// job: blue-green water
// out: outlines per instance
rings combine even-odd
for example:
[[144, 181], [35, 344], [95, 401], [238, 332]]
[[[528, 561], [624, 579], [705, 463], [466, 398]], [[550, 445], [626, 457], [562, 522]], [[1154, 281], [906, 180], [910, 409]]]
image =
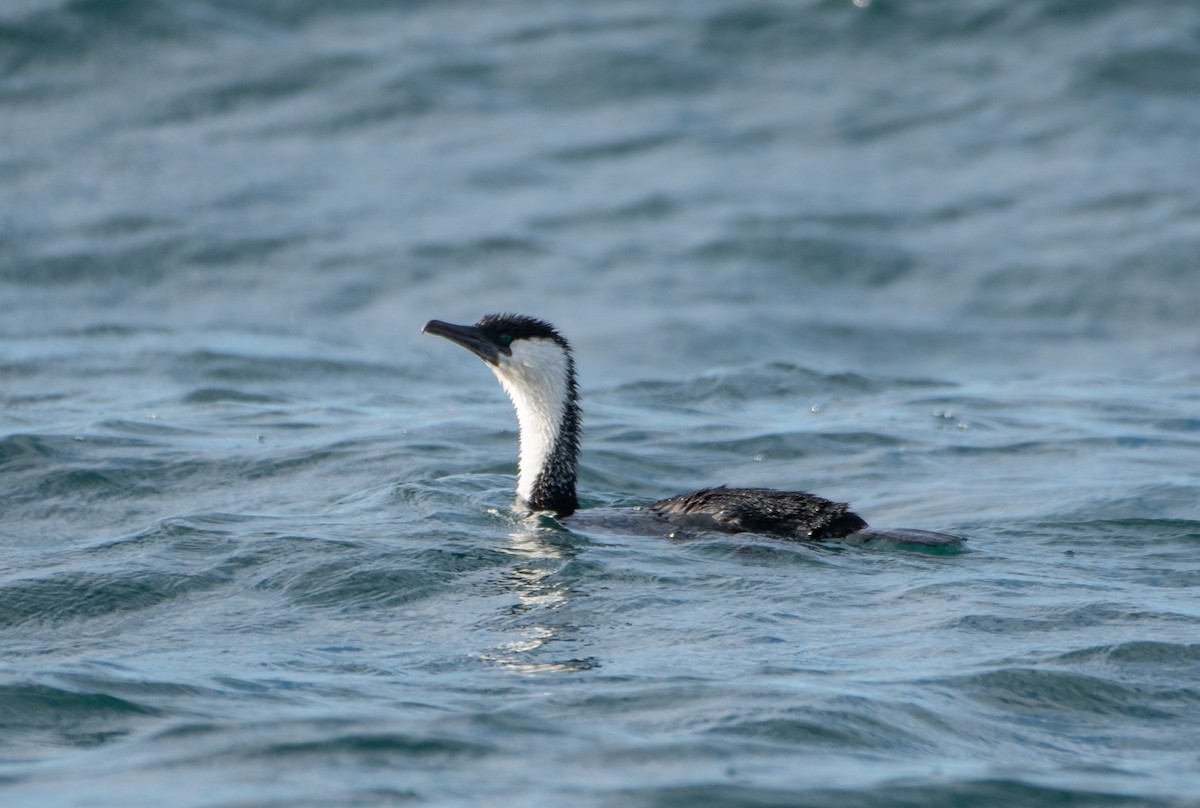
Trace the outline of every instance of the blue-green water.
[[[1191, 1], [997, 0], [574, 3], [8, 0], [0, 16], [0, 804], [19, 806], [720, 806], [1197, 805], [1200, 792], [1200, 516], [1200, 6]], [[962, 532], [972, 538], [958, 554], [722, 536], [691, 540], [564, 530], [513, 511], [516, 422], [492, 375], [470, 354], [418, 332], [429, 317], [465, 322], [493, 309], [522, 311], [555, 321], [576, 345], [586, 417], [580, 491], [588, 505], [632, 504], [714, 483], [807, 489], [852, 503], [872, 524]]]

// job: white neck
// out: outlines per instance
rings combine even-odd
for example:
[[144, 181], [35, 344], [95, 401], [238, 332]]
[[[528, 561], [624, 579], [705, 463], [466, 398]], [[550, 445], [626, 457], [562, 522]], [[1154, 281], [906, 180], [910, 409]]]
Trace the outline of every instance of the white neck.
[[524, 339], [512, 343], [512, 357], [502, 357], [499, 365], [489, 365], [512, 401], [518, 418], [520, 450], [517, 494], [527, 501], [531, 500], [537, 478], [548, 466], [562, 427], [568, 405], [569, 377], [568, 357], [560, 346], [548, 339]]

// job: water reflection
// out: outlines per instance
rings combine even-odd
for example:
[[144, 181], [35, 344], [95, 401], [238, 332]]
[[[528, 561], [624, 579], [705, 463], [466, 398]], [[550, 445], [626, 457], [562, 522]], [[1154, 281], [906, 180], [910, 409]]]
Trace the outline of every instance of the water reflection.
[[579, 551], [570, 542], [571, 534], [538, 518], [530, 518], [523, 523], [520, 529], [510, 534], [508, 544], [500, 549], [514, 557], [514, 563], [497, 578], [500, 588], [515, 595], [517, 600], [497, 621], [502, 632], [516, 637], [480, 654], [481, 658], [509, 669], [524, 672], [582, 671], [598, 667], [599, 662], [592, 657], [559, 659], [553, 657], [580, 641], [580, 627], [574, 624], [568, 607], [583, 594], [572, 588], [575, 577], [569, 570]]

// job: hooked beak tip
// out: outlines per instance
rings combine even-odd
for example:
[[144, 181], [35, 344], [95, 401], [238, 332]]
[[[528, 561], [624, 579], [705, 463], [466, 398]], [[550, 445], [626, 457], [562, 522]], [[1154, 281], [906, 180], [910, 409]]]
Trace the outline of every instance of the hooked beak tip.
[[499, 351], [478, 328], [471, 326], [456, 325], [437, 320], [430, 320], [422, 327], [422, 333], [428, 333], [445, 338], [471, 351], [486, 362], [495, 365], [499, 360]]

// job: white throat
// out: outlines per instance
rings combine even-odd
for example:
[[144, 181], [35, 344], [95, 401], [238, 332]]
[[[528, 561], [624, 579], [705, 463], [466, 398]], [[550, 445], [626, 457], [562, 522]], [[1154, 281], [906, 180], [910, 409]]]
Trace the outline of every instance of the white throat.
[[561, 430], [568, 403], [568, 358], [562, 348], [550, 339], [520, 339], [511, 345], [512, 356], [501, 356], [499, 365], [489, 365], [513, 403], [519, 423], [519, 472], [517, 492], [522, 499], [530, 501], [536, 481], [549, 462]]

